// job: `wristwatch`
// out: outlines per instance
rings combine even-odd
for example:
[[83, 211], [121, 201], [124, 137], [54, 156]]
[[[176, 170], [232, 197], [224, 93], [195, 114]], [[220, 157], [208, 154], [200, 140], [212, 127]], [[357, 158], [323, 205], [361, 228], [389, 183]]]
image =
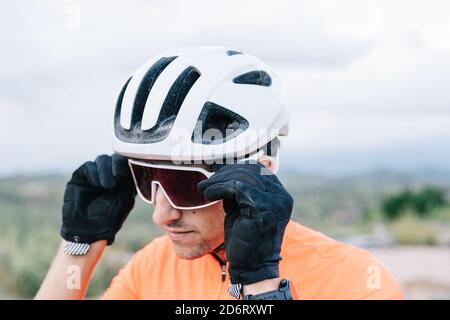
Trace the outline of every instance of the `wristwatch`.
[[84, 243], [79, 242], [78, 237], [75, 237], [75, 242], [70, 241], [66, 241], [64, 249], [64, 253], [68, 255], [72, 255], [79, 256], [87, 254], [90, 248], [90, 244]]
[[247, 295], [243, 297], [243, 300], [293, 300], [293, 298], [291, 292], [290, 283], [289, 279], [282, 279], [279, 288], [276, 290], [260, 294], [254, 295]]

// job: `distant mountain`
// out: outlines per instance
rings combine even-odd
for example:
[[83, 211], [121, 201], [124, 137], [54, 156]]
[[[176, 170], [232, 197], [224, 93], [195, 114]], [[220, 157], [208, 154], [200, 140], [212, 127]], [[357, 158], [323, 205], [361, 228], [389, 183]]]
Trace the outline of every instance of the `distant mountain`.
[[450, 170], [434, 167], [424, 167], [414, 170], [403, 170], [381, 167], [360, 173], [342, 174], [329, 174], [310, 172], [288, 169], [280, 172], [280, 176], [289, 179], [302, 177], [299, 181], [301, 181], [306, 184], [316, 184], [320, 181], [323, 183], [344, 183], [348, 184], [369, 183], [380, 186], [387, 185], [405, 185], [430, 184], [435, 185], [450, 186]]

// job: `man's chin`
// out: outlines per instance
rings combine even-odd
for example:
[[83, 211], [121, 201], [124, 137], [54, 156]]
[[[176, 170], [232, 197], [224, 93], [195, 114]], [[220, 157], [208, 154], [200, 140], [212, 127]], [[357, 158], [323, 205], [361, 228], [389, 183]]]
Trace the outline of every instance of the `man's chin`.
[[175, 254], [180, 258], [184, 259], [188, 259], [190, 260], [199, 258], [203, 256], [209, 252], [208, 248], [204, 248], [203, 249], [201, 245], [189, 246], [183, 245], [172, 242], [172, 244]]

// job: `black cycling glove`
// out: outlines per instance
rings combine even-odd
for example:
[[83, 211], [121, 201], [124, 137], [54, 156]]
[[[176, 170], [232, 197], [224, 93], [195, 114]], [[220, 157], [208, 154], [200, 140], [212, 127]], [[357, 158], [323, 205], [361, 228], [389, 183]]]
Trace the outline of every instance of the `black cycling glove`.
[[263, 165], [259, 164], [236, 164], [226, 165], [208, 179], [199, 183], [198, 188], [208, 200], [212, 201], [222, 199], [226, 214], [225, 221], [225, 246], [229, 267], [229, 272], [231, 283], [245, 285], [268, 279], [279, 277], [279, 266], [281, 246], [285, 229], [290, 218], [293, 206], [293, 199], [274, 174], [260, 174], [269, 172]]
[[67, 184], [64, 196], [64, 202], [62, 210], [62, 226], [59, 234], [67, 241], [91, 244], [98, 240], [107, 240], [108, 245], [112, 244], [118, 231], [134, 206], [136, 191], [132, 178], [127, 159], [117, 154], [110, 155], [99, 155], [94, 162], [90, 161], [85, 163], [74, 172], [71, 179]]

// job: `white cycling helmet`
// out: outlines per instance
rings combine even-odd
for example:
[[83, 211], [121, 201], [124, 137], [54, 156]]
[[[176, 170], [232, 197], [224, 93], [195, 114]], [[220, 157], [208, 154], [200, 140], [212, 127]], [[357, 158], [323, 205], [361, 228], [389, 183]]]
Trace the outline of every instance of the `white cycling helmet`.
[[283, 90], [280, 81], [264, 62], [250, 55], [227, 48], [219, 47], [190, 47], [165, 52], [153, 58], [137, 69], [124, 85], [117, 100], [114, 119], [114, 151], [128, 157], [151, 160], [189, 161], [241, 158], [251, 155], [280, 135], [288, 135], [288, 111]]

